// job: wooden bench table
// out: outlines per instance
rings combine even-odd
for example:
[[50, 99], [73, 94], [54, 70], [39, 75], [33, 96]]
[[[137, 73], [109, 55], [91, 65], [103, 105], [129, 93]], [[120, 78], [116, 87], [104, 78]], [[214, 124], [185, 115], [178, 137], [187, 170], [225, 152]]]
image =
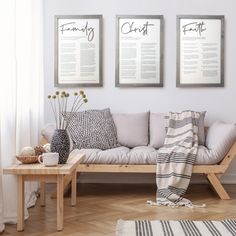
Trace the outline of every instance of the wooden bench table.
[[64, 178], [68, 179], [68, 175], [71, 179], [71, 205], [74, 206], [76, 205], [76, 186], [77, 178], [76, 169], [79, 163], [84, 159], [84, 155], [78, 156], [70, 156], [66, 164], [61, 164], [54, 167], [46, 167], [41, 164], [16, 164], [2, 170], [4, 174], [10, 174], [17, 175], [17, 190], [18, 194], [17, 199], [17, 231], [23, 231], [24, 229], [24, 181], [40, 181], [41, 196], [40, 197], [42, 206], [46, 205], [45, 204], [45, 182], [52, 182], [57, 183], [57, 230], [63, 230], [63, 214], [64, 182]]

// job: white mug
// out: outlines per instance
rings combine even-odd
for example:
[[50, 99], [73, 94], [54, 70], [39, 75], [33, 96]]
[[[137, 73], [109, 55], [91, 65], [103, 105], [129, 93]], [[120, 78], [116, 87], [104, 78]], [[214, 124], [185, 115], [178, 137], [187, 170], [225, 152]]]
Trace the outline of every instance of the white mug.
[[[59, 154], [54, 152], [47, 152], [49, 153], [44, 153], [38, 157], [38, 161], [42, 164], [44, 164], [46, 166], [56, 166], [58, 164], [59, 160]], [[42, 157], [42, 162], [41, 160]]]

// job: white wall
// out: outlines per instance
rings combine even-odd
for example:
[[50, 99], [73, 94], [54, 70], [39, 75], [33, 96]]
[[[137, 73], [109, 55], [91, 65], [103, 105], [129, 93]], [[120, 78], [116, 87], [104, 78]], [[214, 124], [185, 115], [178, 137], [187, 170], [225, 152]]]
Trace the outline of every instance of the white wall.
[[[52, 114], [46, 96], [54, 91], [54, 15], [68, 15], [99, 14], [103, 14], [103, 43], [104, 47], [103, 54], [103, 74], [104, 86], [101, 88], [84, 88], [90, 100], [86, 108], [101, 108], [110, 107], [113, 112], [136, 112], [149, 110], [154, 111], [179, 111], [183, 109], [206, 110], [206, 125], [210, 125], [214, 120], [222, 120], [228, 122], [236, 122], [236, 111], [235, 107], [236, 93], [235, 59], [236, 51], [236, 16], [235, 12], [236, 6], [235, 0], [229, 0], [225, 1], [217, 0], [112, 0], [44, 0], [45, 52], [45, 122], [53, 121]], [[130, 15], [149, 14], [164, 15], [164, 29], [165, 33], [164, 42], [164, 88], [115, 88], [115, 14], [128, 14]], [[225, 88], [176, 88], [175, 84], [176, 74], [176, 14], [186, 14], [225, 15]], [[228, 182], [236, 181], [236, 159], [224, 180]]]

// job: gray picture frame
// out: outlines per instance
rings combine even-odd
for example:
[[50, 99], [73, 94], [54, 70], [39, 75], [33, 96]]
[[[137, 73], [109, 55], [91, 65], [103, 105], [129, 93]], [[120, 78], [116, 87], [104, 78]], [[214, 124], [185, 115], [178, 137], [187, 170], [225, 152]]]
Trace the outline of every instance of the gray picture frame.
[[[224, 15], [177, 15], [176, 18], [176, 33], [177, 37], [176, 44], [176, 87], [224, 87], [224, 41], [225, 41], [224, 37], [225, 33], [224, 26]], [[215, 20], [219, 20], [221, 21], [220, 38], [220, 58], [220, 82], [218, 83], [185, 83], [181, 82], [181, 69], [180, 60], [181, 54], [180, 43], [181, 45], [180, 38], [180, 23], [181, 19], [194, 19], [192, 20], [199, 19], [204, 19], [208, 20], [209, 19]]]
[[[103, 61], [103, 36], [102, 38], [103, 32], [103, 16], [101, 15], [55, 15], [54, 18], [54, 24], [55, 22], [54, 31], [54, 37], [55, 43], [54, 52], [54, 86], [57, 87], [102, 87], [103, 85], [103, 65], [102, 67]], [[98, 44], [99, 50], [99, 66], [98, 64], [99, 71], [99, 75], [98, 82], [94, 83], [85, 83], [87, 82], [79, 83], [70, 83], [66, 84], [64, 83], [59, 83], [58, 72], [58, 43], [58, 29], [58, 21], [61, 19], [72, 19], [70, 20], [77, 19], [83, 19], [81, 20], [90, 19], [97, 19], [99, 22], [99, 46]]]
[[[163, 62], [164, 58], [163, 54], [164, 50], [164, 19], [163, 15], [116, 15], [116, 46], [115, 73], [115, 87], [163, 87]], [[156, 19], [160, 20], [160, 43], [159, 41], [160, 48], [159, 53], [160, 51], [160, 63], [159, 65], [160, 71], [159, 75], [161, 80], [156, 83], [121, 83], [120, 80], [119, 69], [120, 63], [119, 48], [120, 44], [119, 37], [119, 20], [122, 19]]]

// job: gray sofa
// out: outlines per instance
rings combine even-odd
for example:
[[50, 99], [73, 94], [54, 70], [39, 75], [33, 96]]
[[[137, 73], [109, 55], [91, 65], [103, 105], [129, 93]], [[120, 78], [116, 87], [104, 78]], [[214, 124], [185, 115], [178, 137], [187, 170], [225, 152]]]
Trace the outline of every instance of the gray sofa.
[[[138, 165], [155, 164], [158, 157], [158, 149], [164, 144], [165, 134], [164, 113], [143, 112], [141, 113], [116, 113], [112, 115], [116, 127], [118, 143], [121, 146], [106, 150], [96, 149], [80, 149], [79, 153], [85, 153], [86, 156], [83, 163], [90, 164], [136, 164]], [[219, 163], [224, 157], [235, 141], [236, 133], [235, 125], [217, 121], [211, 125], [205, 134], [204, 120], [205, 112], [202, 112], [199, 124], [199, 131], [198, 135], [199, 139], [199, 146], [195, 164], [200, 165], [207, 165]], [[42, 131], [43, 137], [50, 141], [55, 128], [55, 124], [48, 124]]]

